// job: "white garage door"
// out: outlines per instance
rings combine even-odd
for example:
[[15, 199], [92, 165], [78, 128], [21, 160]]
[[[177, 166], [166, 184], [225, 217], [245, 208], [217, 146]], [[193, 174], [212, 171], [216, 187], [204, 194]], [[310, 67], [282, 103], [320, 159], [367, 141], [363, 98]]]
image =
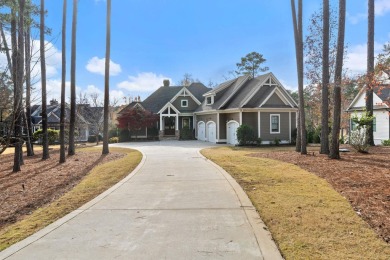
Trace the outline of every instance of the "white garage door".
[[239, 123], [235, 121], [231, 121], [227, 123], [227, 143], [230, 144], [234, 144], [234, 145], [238, 143], [237, 136], [237, 128], [239, 127]]
[[207, 138], [208, 142], [216, 143], [216, 124], [213, 122], [208, 122], [207, 125]]
[[198, 129], [197, 127], [198, 140], [202, 141], [206, 141], [205, 125], [206, 124], [202, 121], [198, 123]]

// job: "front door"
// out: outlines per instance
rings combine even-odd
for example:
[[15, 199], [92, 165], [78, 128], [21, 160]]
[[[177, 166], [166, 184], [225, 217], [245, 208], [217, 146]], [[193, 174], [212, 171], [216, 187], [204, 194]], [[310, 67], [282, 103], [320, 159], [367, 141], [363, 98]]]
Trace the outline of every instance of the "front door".
[[170, 135], [174, 136], [175, 134], [175, 117], [165, 117], [164, 120], [165, 126], [164, 131], [164, 135]]

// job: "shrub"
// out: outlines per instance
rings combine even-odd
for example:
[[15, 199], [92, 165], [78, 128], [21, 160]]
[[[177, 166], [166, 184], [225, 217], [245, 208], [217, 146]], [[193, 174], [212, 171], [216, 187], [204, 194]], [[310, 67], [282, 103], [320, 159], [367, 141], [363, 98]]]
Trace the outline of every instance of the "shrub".
[[386, 146], [390, 146], [390, 139], [386, 140], [381, 141], [382, 145]]
[[192, 130], [187, 126], [185, 127], [183, 127], [180, 132], [180, 139], [183, 140], [190, 140], [194, 139]]
[[262, 140], [261, 138], [258, 138], [256, 144], [257, 146], [261, 146]]
[[109, 138], [109, 143], [118, 143], [119, 141], [119, 137], [113, 137]]
[[253, 130], [250, 126], [243, 124], [237, 128], [237, 138], [240, 146], [241, 145], [247, 145], [254, 141], [254, 134]]
[[119, 135], [119, 142], [129, 142], [130, 140], [130, 133], [128, 129], [121, 129]]
[[274, 145], [279, 146], [280, 144], [280, 142], [281, 140], [277, 138], [275, 138], [273, 142]]
[[292, 130], [291, 133], [291, 144], [295, 145], [296, 144], [297, 134], [297, 128], [296, 128]]
[[352, 130], [350, 136], [350, 142], [351, 146], [359, 152], [364, 153], [368, 153], [369, 147], [367, 131], [371, 124], [374, 119], [374, 116], [369, 116], [367, 112], [368, 111], [364, 111], [359, 117], [356, 112], [351, 118], [352, 122], [356, 123], [356, 130]]
[[[96, 139], [96, 135], [89, 135], [88, 138], [87, 142], [92, 143], [97, 142]], [[102, 141], [103, 139], [102, 135], [99, 134], [98, 137], [99, 141]]]
[[[56, 140], [57, 142], [59, 138], [59, 130], [48, 129], [47, 131], [48, 133], [48, 139], [49, 145], [51, 145], [55, 144]], [[41, 144], [42, 143], [42, 139], [41, 139], [43, 134], [43, 130], [41, 128], [33, 133], [33, 140], [35, 141], [39, 140]]]

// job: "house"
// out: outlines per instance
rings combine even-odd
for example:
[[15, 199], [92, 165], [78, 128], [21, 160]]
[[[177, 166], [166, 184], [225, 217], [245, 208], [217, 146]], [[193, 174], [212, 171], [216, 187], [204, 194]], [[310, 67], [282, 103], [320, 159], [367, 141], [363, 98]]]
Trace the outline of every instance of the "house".
[[[49, 105], [47, 105], [47, 109], [48, 127], [49, 129], [58, 130], [60, 129], [60, 123], [61, 107], [59, 103], [55, 100], [51, 100]], [[91, 133], [91, 124], [80, 112], [76, 112], [76, 128], [78, 132], [78, 136], [76, 140], [79, 141], [87, 141], [88, 137]], [[33, 134], [37, 130], [42, 128], [42, 105], [33, 105], [31, 111], [32, 130]], [[69, 124], [70, 112], [70, 108], [67, 104], [65, 110], [66, 115], [65, 116], [65, 121], [67, 125]]]
[[[390, 81], [388, 80], [377, 86], [373, 88], [373, 103], [374, 105], [373, 110], [373, 114], [375, 118], [373, 123], [374, 141], [375, 145], [381, 144], [383, 140], [387, 140], [390, 139]], [[365, 99], [366, 87], [363, 87], [354, 99], [349, 106], [346, 111], [351, 117], [355, 112], [359, 117], [366, 108]], [[351, 119], [350, 122], [350, 129], [353, 131], [355, 127]]]
[[278, 138], [282, 143], [290, 143], [292, 140], [292, 131], [296, 129], [297, 113], [297, 104], [272, 73], [269, 73], [253, 78], [247, 75], [225, 82], [204, 94], [205, 99], [195, 112], [196, 118], [196, 133], [197, 139], [217, 143], [238, 144], [236, 133], [239, 126], [245, 124], [250, 126], [256, 134], [256, 137], [262, 139], [263, 143], [269, 143]]
[[[278, 139], [283, 143], [290, 143], [292, 139], [292, 131], [296, 129], [297, 113], [297, 104], [272, 73], [268, 73], [255, 78], [246, 75], [225, 82], [213, 89], [208, 88], [200, 83], [193, 83], [189, 86], [170, 86], [168, 81], [164, 79], [164, 85], [158, 89], [142, 102], [138, 101], [130, 104], [120, 112], [137, 107], [147, 110], [159, 116], [159, 122], [155, 125], [159, 130], [160, 138], [171, 136], [179, 138], [181, 129], [190, 128], [197, 139], [214, 143], [222, 143], [237, 144], [236, 130], [241, 124], [247, 124], [253, 128], [257, 137], [262, 139], [265, 144]], [[147, 128], [142, 133], [147, 137]]]
[[[154, 92], [142, 102], [138, 99], [127, 106], [121, 111], [119, 112], [119, 116], [129, 109], [141, 108], [157, 115], [159, 119], [156, 125], [158, 133], [160, 139], [166, 137], [174, 137], [178, 139], [180, 135], [180, 131], [184, 128], [195, 129], [195, 111], [202, 103], [204, 99], [203, 93], [204, 94], [212, 89], [206, 87], [201, 83], [193, 83], [188, 86], [170, 86], [169, 80], [164, 80], [163, 85]], [[146, 138], [148, 135], [148, 130], [146, 127], [145, 129], [141, 129], [135, 133], [131, 133], [131, 137], [140, 137]]]

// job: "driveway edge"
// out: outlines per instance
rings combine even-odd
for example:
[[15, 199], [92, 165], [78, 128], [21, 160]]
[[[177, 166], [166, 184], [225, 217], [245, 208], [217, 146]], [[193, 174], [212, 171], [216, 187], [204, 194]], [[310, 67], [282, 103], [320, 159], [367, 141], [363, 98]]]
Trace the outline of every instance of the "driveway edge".
[[5, 259], [11, 256], [17, 252], [35, 242], [63, 225], [85, 211], [103, 199], [121, 186], [135, 176], [145, 163], [146, 159], [146, 155], [140, 151], [138, 151], [142, 153], [142, 157], [141, 161], [136, 168], [123, 179], [110, 188], [105, 191], [90, 201], [86, 203], [79, 208], [71, 212], [28, 237], [14, 244], [0, 252], [0, 259]]
[[247, 219], [250, 224], [252, 228], [261, 252], [265, 260], [280, 260], [284, 259], [281, 254], [270, 233], [267, 227], [264, 223], [247, 195], [240, 185], [236, 181], [234, 178], [221, 167], [212, 161], [203, 156], [199, 149], [198, 154], [217, 169], [224, 177], [229, 183], [235, 192], [237, 196], [246, 215]]

